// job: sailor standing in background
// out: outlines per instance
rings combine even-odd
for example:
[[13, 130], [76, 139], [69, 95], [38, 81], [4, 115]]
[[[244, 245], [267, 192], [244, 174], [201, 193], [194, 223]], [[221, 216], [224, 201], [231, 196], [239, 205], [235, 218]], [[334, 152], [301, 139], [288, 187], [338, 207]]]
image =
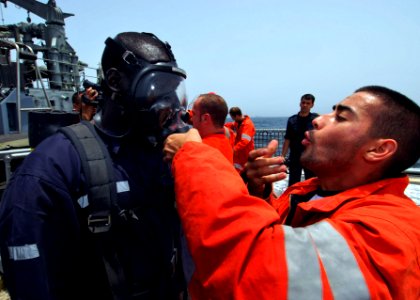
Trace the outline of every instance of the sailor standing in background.
[[229, 114], [233, 121], [225, 124], [226, 127], [230, 128], [234, 131], [236, 135], [234, 149], [233, 148], [234, 154], [233, 160], [235, 168], [244, 180], [245, 182], [247, 181], [244, 167], [248, 159], [248, 155], [250, 151], [254, 149], [254, 137], [256, 132], [255, 127], [251, 119], [248, 115], [242, 115], [242, 110], [238, 107], [233, 107], [229, 109]]
[[312, 122], [319, 114], [309, 112], [314, 107], [315, 97], [311, 94], [305, 94], [301, 97], [300, 104], [300, 109], [299, 113], [292, 116], [288, 119], [285, 137], [281, 155], [285, 158], [290, 148], [288, 160], [289, 176], [289, 181], [288, 185], [290, 186], [295, 183], [301, 181], [302, 169], [303, 169], [305, 175], [305, 179], [309, 179], [315, 175], [310, 170], [303, 168], [300, 162], [300, 158], [304, 148], [301, 142], [304, 137], [304, 133], [308, 130], [314, 129], [313, 128]]

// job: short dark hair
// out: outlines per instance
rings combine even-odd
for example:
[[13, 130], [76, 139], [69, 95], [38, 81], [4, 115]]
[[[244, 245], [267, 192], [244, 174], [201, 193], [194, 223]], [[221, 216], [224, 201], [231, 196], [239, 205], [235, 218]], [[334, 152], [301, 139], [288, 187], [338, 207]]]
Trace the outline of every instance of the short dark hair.
[[212, 93], [200, 94], [197, 99], [200, 99], [199, 106], [199, 110], [201, 114], [209, 113], [212, 118], [214, 124], [221, 128], [224, 126], [228, 112], [228, 108], [225, 100], [219, 95]]
[[375, 96], [384, 103], [380, 109], [371, 112], [373, 124], [369, 130], [369, 133], [372, 138], [391, 138], [398, 142], [398, 148], [395, 154], [386, 168], [385, 173], [386, 176], [395, 176], [411, 166], [419, 160], [420, 156], [420, 147], [418, 146], [420, 141], [420, 107], [413, 101], [404, 95], [388, 88], [380, 86], [366, 86], [358, 89], [354, 92], [365, 92]]
[[232, 107], [231, 109], [230, 107], [229, 114], [231, 116], [242, 116], [242, 112], [240, 108], [238, 107]]
[[305, 94], [301, 97], [301, 101], [304, 100], [311, 100], [313, 104], [315, 101], [315, 97], [311, 94]]

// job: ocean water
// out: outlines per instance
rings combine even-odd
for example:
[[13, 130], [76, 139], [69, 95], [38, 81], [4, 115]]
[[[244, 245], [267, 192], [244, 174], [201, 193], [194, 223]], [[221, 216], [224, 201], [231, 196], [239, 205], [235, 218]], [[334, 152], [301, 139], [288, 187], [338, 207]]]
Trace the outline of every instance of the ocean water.
[[[288, 117], [252, 117], [251, 115], [251, 120], [252, 120], [254, 124], [256, 129], [285, 129], [287, 125], [287, 123]], [[232, 121], [228, 115], [226, 122], [230, 122]]]
[[252, 121], [253, 121], [256, 128], [257, 129], [285, 129], [287, 125], [287, 123], [288, 117], [251, 117]]

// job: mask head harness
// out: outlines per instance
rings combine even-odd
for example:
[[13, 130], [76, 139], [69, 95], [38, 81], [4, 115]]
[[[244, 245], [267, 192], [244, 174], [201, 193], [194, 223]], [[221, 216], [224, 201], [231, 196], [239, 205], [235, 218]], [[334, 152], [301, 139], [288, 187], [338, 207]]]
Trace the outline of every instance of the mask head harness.
[[[143, 75], [149, 72], [155, 71], [159, 71], [164, 72], [173, 73], [186, 78], [186, 72], [176, 66], [176, 61], [169, 44], [165, 43], [166, 49], [171, 61], [160, 64], [158, 63], [154, 64], [136, 56], [133, 52], [127, 49], [119, 42], [114, 39], [109, 37], [105, 42], [106, 46], [111, 49], [112, 52], [121, 57], [122, 62], [129, 66], [138, 67], [141, 71], [138, 73]], [[147, 33], [156, 38], [153, 34]]]

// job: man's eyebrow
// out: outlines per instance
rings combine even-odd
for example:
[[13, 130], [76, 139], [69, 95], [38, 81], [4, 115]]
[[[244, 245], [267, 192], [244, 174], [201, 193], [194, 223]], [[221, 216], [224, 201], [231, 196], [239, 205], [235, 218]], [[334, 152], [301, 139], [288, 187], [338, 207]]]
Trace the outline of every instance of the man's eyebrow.
[[332, 109], [335, 111], [339, 112], [346, 111], [351, 112], [349, 113], [355, 114], [354, 110], [350, 107], [345, 105], [339, 104], [335, 105], [334, 105]]

